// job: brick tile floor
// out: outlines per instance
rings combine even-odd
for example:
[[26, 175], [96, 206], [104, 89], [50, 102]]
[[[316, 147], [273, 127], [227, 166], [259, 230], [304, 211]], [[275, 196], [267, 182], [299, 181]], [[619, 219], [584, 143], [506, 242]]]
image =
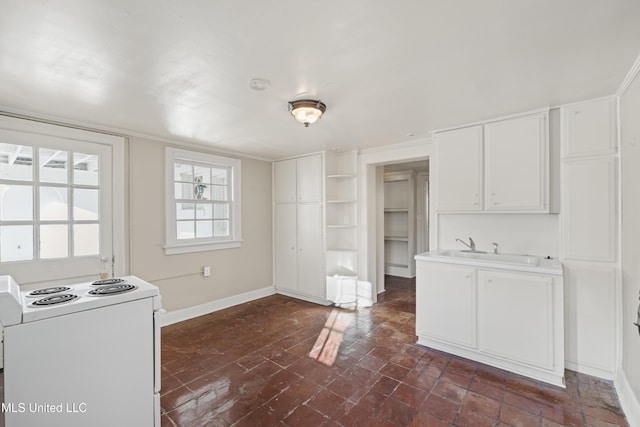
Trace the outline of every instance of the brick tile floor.
[[566, 372], [566, 390], [415, 344], [415, 281], [387, 276], [387, 289], [374, 307], [352, 311], [325, 307], [278, 295], [265, 298], [166, 327], [162, 331], [162, 426], [169, 426], [421, 426], [474, 426], [552, 427], [563, 426], [628, 426], [611, 382], [570, 371]]

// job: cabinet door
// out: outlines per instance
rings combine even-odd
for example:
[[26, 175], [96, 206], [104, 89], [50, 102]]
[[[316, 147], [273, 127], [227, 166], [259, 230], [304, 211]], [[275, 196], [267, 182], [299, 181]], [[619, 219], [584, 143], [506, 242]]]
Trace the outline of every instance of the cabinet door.
[[416, 306], [416, 334], [439, 340], [473, 348], [476, 348], [476, 321], [475, 268], [457, 266], [450, 264], [441, 264], [422, 261], [417, 261]]
[[293, 159], [274, 162], [274, 192], [275, 196], [274, 198], [276, 203], [292, 202], [296, 202], [296, 160]]
[[440, 211], [471, 211], [482, 210], [482, 180], [483, 170], [482, 141], [482, 126], [474, 126], [440, 133], [436, 134], [437, 168], [437, 197], [436, 208]]
[[298, 275], [298, 292], [307, 295], [318, 297], [325, 298], [325, 283], [324, 264], [322, 204], [297, 204], [297, 221]]
[[274, 232], [275, 286], [278, 288], [297, 291], [297, 247], [296, 204], [276, 204], [274, 212], [275, 216], [274, 225]]
[[564, 163], [562, 204], [563, 208], [562, 223], [562, 238], [564, 259], [592, 261], [614, 262], [616, 258], [616, 207], [617, 203], [616, 182], [616, 160], [612, 158], [596, 158], [568, 160]]
[[604, 264], [577, 262], [564, 262], [565, 274], [565, 335], [568, 339], [566, 343], [566, 361], [571, 364], [567, 368], [591, 373], [589, 369], [596, 370], [592, 374], [600, 376], [613, 375], [616, 369], [616, 268], [615, 264]]
[[507, 273], [480, 271], [478, 275], [478, 345], [479, 351], [523, 363], [530, 364], [549, 369], [553, 368], [554, 342], [553, 315], [553, 283], [551, 278], [547, 277], [520, 275]]
[[537, 114], [485, 124], [485, 196], [485, 209], [501, 211], [508, 210], [542, 211], [547, 209], [547, 191], [546, 187], [547, 149], [546, 114]]
[[562, 153], [564, 158], [578, 156], [615, 154], [617, 145], [616, 138], [616, 104], [614, 98], [588, 102], [562, 108], [561, 112], [562, 118]]
[[297, 159], [297, 198], [298, 202], [322, 202], [322, 182], [323, 178], [322, 167], [322, 156], [318, 154], [316, 155], [302, 157]]

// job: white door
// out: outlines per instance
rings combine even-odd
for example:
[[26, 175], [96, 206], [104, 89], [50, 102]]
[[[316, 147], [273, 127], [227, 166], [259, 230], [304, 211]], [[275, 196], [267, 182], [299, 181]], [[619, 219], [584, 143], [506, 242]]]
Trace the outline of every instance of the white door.
[[275, 284], [276, 288], [296, 291], [297, 272], [296, 225], [296, 204], [286, 203], [288, 204], [276, 204], [275, 209], [274, 232]]
[[324, 264], [322, 232], [323, 228], [322, 215], [322, 204], [298, 204], [297, 209], [297, 223], [298, 235], [297, 239], [298, 257], [298, 292], [306, 295], [325, 298], [325, 283]]
[[[113, 146], [107, 143], [87, 142], [92, 133], [43, 124], [29, 125], [28, 120], [26, 126], [16, 126], [16, 119], [3, 118], [0, 122], [0, 265], [4, 274], [10, 274], [21, 284], [61, 280], [75, 281], [113, 274], [113, 212], [114, 198], [112, 174]], [[96, 139], [115, 137], [97, 134]], [[77, 139], [79, 133], [88, 138]], [[67, 131], [74, 137], [64, 136]]]

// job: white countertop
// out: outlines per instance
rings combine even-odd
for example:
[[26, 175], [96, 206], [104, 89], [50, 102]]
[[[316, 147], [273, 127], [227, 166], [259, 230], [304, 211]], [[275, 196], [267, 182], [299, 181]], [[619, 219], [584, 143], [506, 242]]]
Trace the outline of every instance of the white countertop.
[[455, 264], [486, 268], [527, 272], [543, 274], [559, 275], [563, 274], [562, 264], [556, 259], [550, 259], [531, 255], [478, 253], [473, 252], [449, 250], [437, 250], [423, 253], [415, 256], [415, 260], [434, 262]]

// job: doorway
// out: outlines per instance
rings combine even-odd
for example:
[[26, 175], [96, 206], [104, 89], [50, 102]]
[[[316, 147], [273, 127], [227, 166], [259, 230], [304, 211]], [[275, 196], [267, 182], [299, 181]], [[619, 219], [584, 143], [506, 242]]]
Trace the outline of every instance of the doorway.
[[380, 165], [383, 175], [383, 228], [384, 274], [409, 279], [415, 277], [415, 254], [428, 251], [428, 181], [429, 161], [425, 160]]

